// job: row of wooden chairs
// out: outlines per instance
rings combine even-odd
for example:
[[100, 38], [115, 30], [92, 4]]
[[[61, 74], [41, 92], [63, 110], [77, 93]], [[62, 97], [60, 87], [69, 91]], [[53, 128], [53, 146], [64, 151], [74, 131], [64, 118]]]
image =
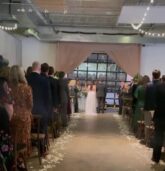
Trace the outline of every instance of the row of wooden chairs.
[[[151, 120], [151, 118], [150, 114], [146, 114], [144, 113], [144, 120], [139, 120], [138, 123], [137, 131], [135, 132], [135, 136], [139, 139], [144, 139], [144, 143], [148, 146], [151, 146], [152, 141], [154, 133], [154, 126]], [[132, 98], [130, 97], [127, 97], [123, 98], [122, 114], [123, 118], [127, 120], [131, 129], [133, 129], [132, 126], [133, 113], [132, 106]], [[145, 118], [145, 114], [147, 117], [148, 118]], [[140, 109], [143, 111], [141, 112], [145, 112], [142, 110], [144, 109]]]
[[[41, 116], [38, 114], [33, 114], [32, 119], [32, 129], [35, 128], [35, 133], [34, 130], [31, 134], [31, 141], [32, 147], [36, 147], [37, 149], [37, 155], [39, 162], [40, 166], [42, 163], [42, 158], [40, 148], [41, 150], [41, 142], [45, 142], [46, 148], [46, 150], [49, 150], [49, 144], [50, 146], [49, 139], [50, 138], [54, 139], [53, 140], [59, 136], [60, 135], [61, 125], [59, 117], [59, 114], [55, 113], [52, 116], [49, 126], [50, 130], [50, 133], [42, 133], [40, 132], [41, 124]], [[27, 171], [27, 167], [26, 162], [27, 158], [25, 154], [26, 154], [27, 150], [27, 146], [24, 144], [18, 144], [17, 140], [18, 139], [14, 138], [14, 158], [15, 164], [17, 167], [18, 158], [21, 154], [21, 157], [24, 161], [25, 167]], [[51, 137], [49, 136], [51, 133]], [[15, 137], [17, 137], [16, 135]], [[17, 171], [17, 168], [16, 169]]]

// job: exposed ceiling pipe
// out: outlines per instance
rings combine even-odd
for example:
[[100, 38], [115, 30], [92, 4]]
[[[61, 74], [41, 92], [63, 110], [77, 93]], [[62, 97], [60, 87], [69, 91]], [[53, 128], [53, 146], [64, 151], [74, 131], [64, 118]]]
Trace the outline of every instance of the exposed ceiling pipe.
[[40, 19], [45, 23], [43, 24], [47, 24], [45, 25], [49, 24], [47, 20], [45, 18], [41, 13], [40, 11], [39, 13], [39, 11], [34, 5], [31, 0], [25, 0], [30, 6], [31, 4], [31, 6], [33, 10], [34, 12], [35, 10], [35, 12]]

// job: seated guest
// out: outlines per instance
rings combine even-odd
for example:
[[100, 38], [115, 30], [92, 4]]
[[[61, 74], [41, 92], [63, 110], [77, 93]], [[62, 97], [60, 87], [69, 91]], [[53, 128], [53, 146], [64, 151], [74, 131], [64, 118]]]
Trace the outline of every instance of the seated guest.
[[15, 65], [11, 67], [10, 71], [9, 80], [10, 86], [12, 90], [12, 95], [14, 102], [14, 113], [11, 123], [12, 121], [12, 131], [14, 135], [13, 135], [17, 141], [18, 144], [23, 144], [27, 145], [28, 153], [30, 152], [30, 145], [31, 125], [31, 118], [32, 100], [32, 96], [31, 87], [28, 86], [24, 73], [18, 65]]
[[[40, 75], [41, 70], [41, 66], [39, 62], [34, 62], [32, 65], [32, 72], [27, 78], [28, 83], [31, 87], [32, 88], [33, 102], [32, 114], [37, 115], [38, 115], [41, 117], [40, 130], [41, 133], [45, 133], [47, 132], [47, 128], [48, 122], [47, 122], [49, 106], [50, 105], [47, 97], [48, 95], [47, 91], [48, 89], [48, 84], [44, 77]], [[44, 155], [46, 151], [46, 148], [43, 142], [41, 142], [42, 147], [41, 148], [41, 155]]]
[[[3, 160], [4, 162], [3, 164], [7, 171], [12, 171], [14, 166], [14, 160], [13, 145], [11, 140], [10, 131], [10, 121], [12, 117], [13, 114], [12, 105], [13, 107], [11, 99], [10, 94], [9, 95], [10, 90], [7, 83], [6, 79], [2, 78], [0, 78], [0, 162]], [[10, 113], [7, 112], [6, 107], [8, 105], [9, 105], [11, 110], [10, 109]], [[0, 164], [0, 170], [3, 170], [2, 165]], [[7, 147], [9, 148], [6, 148]]]

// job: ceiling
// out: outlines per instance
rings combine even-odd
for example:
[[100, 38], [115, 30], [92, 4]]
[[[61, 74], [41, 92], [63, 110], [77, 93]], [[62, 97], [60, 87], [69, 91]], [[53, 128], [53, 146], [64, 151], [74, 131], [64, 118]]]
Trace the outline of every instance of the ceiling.
[[[7, 20], [17, 20], [18, 24], [18, 29], [9, 33], [29, 36], [31, 35], [42, 41], [49, 41], [47, 42], [56, 41], [84, 41], [89, 42], [93, 41], [98, 42], [109, 42], [113, 41], [117, 43], [131, 43], [135, 42], [139, 43], [148, 42], [165, 42], [164, 39], [158, 39], [146, 37], [140, 34], [135, 30], [134, 31], [129, 23], [119, 23], [118, 20], [121, 14], [122, 8], [124, 6], [146, 7], [149, 3], [149, 0], [0, 0], [0, 22]], [[165, 23], [148, 23], [143, 26], [144, 29], [152, 31], [165, 31]], [[156, 7], [160, 6], [165, 8], [165, 0], [155, 0], [154, 6]]]

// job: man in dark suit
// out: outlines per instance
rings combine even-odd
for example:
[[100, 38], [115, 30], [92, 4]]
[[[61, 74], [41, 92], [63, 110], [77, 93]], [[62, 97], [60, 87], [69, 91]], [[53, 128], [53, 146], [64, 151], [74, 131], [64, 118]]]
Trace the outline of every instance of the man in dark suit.
[[68, 118], [67, 110], [69, 98], [69, 91], [68, 84], [68, 80], [64, 78], [65, 74], [64, 72], [59, 72], [59, 80], [60, 92], [59, 90], [60, 94], [59, 93], [60, 97], [60, 102], [61, 114], [62, 126], [65, 127], [68, 125], [68, 121], [69, 117]]
[[47, 116], [48, 122], [50, 122], [52, 117], [53, 109], [52, 97], [52, 93], [50, 81], [48, 73], [49, 71], [49, 65], [47, 63], [43, 63], [42, 65], [41, 63], [41, 75], [43, 78], [44, 80], [45, 78], [45, 83], [46, 89], [44, 91], [46, 92], [47, 96], [44, 97], [47, 99], [47, 105], [46, 103], [47, 107]]
[[27, 78], [28, 83], [31, 87], [32, 89], [33, 99], [33, 103], [32, 114], [39, 115], [41, 116], [41, 125], [40, 132], [41, 132], [45, 133], [47, 129], [47, 123], [48, 113], [50, 106], [48, 99], [49, 98], [48, 92], [47, 94], [48, 86], [47, 82], [40, 74], [41, 70], [41, 66], [39, 62], [34, 62], [32, 65], [32, 72]]
[[98, 110], [97, 110], [99, 114], [101, 110], [103, 114], [104, 112], [105, 101], [106, 93], [106, 87], [104, 83], [102, 82], [104, 81], [99, 81], [99, 82], [96, 86], [96, 95], [98, 102]]
[[152, 73], [152, 78], [153, 76], [152, 80], [153, 78], [152, 82], [149, 83], [146, 88], [145, 97], [144, 110], [147, 111], [154, 111], [155, 109], [155, 96], [156, 86], [160, 81], [160, 76], [161, 74], [159, 70], [154, 70]]
[[[153, 112], [154, 114], [153, 119], [155, 127], [155, 133], [153, 147], [153, 153], [152, 160], [157, 163], [159, 162], [161, 153], [162, 135], [161, 135], [163, 130], [163, 126], [160, 122], [159, 118], [161, 118], [158, 113], [159, 113], [160, 108], [160, 99], [158, 98], [161, 98], [160, 93], [161, 90], [162, 92], [162, 98], [163, 96], [163, 89], [158, 88], [158, 86], [160, 83], [160, 76], [161, 74], [159, 70], [154, 70], [152, 73], [152, 75], [153, 79], [151, 83], [149, 83], [146, 87], [145, 97], [144, 106], [144, 111], [146, 115], [148, 111], [148, 115], [152, 115]], [[155, 110], [155, 114], [154, 112]], [[162, 128], [162, 132], [161, 130]]]
[[59, 92], [59, 81], [58, 80], [54, 78], [54, 69], [51, 65], [49, 68], [49, 74], [48, 72], [49, 76], [50, 84], [52, 96], [52, 101], [54, 110], [57, 111], [60, 103]]
[[163, 82], [158, 84], [157, 84], [156, 88], [155, 97], [155, 111], [153, 121], [154, 121], [155, 131], [154, 141], [153, 148], [153, 153], [152, 160], [158, 164], [161, 157], [161, 151], [163, 144], [164, 140], [165, 128], [165, 82]]

